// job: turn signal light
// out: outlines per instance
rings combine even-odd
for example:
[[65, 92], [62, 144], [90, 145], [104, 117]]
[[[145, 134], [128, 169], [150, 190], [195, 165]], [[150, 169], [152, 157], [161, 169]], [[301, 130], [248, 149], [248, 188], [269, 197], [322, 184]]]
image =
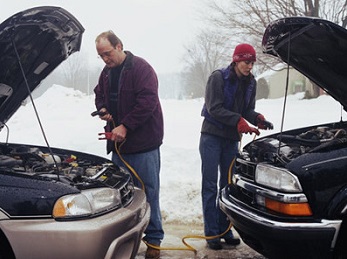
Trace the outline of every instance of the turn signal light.
[[295, 216], [311, 216], [312, 212], [308, 203], [284, 203], [265, 198], [265, 207], [269, 209], [283, 214]]

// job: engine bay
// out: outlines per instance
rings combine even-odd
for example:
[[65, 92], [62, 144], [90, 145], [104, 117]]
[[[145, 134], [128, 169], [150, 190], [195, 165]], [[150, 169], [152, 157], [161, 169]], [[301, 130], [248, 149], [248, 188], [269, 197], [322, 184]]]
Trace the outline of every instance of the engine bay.
[[[0, 144], [0, 171], [11, 173], [20, 173], [32, 176], [38, 176], [52, 179], [58, 181], [64, 182], [76, 186], [80, 186], [80, 189], [92, 185], [98, 185], [101, 183], [105, 184], [111, 180], [111, 178], [129, 178], [123, 175], [128, 174], [126, 170], [115, 165], [110, 161], [105, 158], [83, 153], [60, 149], [52, 149], [53, 156], [46, 147], [42, 147], [26, 145], [12, 144]], [[113, 183], [118, 181], [112, 180]]]
[[306, 153], [325, 152], [347, 147], [347, 129], [324, 126], [316, 127], [301, 132], [296, 131], [292, 134], [284, 132], [280, 134], [272, 135], [252, 142], [244, 147], [244, 152], [242, 155], [244, 159], [254, 162], [268, 162], [278, 166], [284, 166], [296, 158]]

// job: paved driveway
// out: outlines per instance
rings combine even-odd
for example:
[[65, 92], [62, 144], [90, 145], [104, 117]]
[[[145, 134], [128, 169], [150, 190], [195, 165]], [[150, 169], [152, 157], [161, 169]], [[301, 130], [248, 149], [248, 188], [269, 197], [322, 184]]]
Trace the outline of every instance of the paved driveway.
[[[246, 245], [241, 241], [241, 244], [238, 246], [232, 246], [224, 245], [224, 249], [222, 250], [215, 251], [207, 248], [205, 239], [185, 239], [185, 241], [197, 251], [196, 256], [193, 251], [179, 250], [161, 250], [161, 259], [223, 259], [230, 258], [237, 259], [235, 258], [246, 259], [267, 259]], [[193, 235], [203, 235], [203, 226], [193, 226], [170, 224], [164, 223], [165, 238], [162, 243], [162, 248], [178, 248], [188, 249], [182, 242], [182, 238], [186, 236]], [[145, 254], [146, 249], [146, 245], [142, 242], [136, 259], [143, 259]], [[238, 234], [234, 231], [235, 236]]]

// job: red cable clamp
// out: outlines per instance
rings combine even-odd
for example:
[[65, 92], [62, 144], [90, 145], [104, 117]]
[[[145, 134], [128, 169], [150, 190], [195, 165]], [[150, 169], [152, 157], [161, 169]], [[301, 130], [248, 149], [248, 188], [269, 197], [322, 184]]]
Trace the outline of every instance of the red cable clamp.
[[99, 136], [103, 135], [104, 137], [97, 138], [100, 140], [107, 140], [105, 139], [110, 140], [111, 140], [112, 134], [112, 132], [106, 132], [102, 133], [98, 133]]

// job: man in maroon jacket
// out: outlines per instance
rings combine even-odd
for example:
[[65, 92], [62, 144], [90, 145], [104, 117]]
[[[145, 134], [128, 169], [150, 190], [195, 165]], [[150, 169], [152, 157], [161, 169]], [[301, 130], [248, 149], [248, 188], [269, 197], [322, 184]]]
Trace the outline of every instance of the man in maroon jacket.
[[[159, 177], [160, 167], [160, 148], [163, 138], [163, 116], [158, 94], [158, 81], [156, 73], [149, 63], [128, 51], [124, 51], [122, 42], [111, 30], [100, 34], [95, 40], [97, 53], [106, 64], [100, 75], [98, 83], [94, 90], [95, 94], [95, 104], [98, 111], [106, 113], [99, 118], [106, 121], [105, 132], [112, 132], [111, 138], [107, 142], [107, 153], [112, 152], [112, 162], [125, 166], [115, 149], [117, 144], [122, 157], [136, 172], [144, 183], [146, 195], [151, 208], [151, 216], [149, 224], [145, 232], [144, 240], [151, 245], [159, 246], [164, 236], [159, 201], [159, 195], [160, 181]], [[149, 246], [146, 253], [146, 258], [160, 258], [160, 250]], [[134, 178], [135, 183], [140, 187], [139, 181]]]

